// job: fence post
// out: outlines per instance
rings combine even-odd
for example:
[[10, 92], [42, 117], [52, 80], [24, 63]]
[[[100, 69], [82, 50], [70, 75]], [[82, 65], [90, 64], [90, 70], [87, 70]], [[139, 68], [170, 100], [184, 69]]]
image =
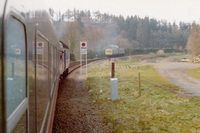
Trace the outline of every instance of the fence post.
[[139, 85], [139, 96], [141, 96], [141, 83], [140, 76], [140, 72], [138, 73]]
[[112, 63], [111, 78], [114, 78], [115, 76], [115, 63]]

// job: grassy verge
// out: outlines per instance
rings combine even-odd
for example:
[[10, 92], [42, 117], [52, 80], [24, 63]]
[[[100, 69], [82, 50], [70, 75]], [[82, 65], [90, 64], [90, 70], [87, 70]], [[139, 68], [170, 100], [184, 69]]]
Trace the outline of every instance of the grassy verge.
[[[113, 127], [114, 132], [175, 132], [173, 133], [181, 132], [200, 132], [200, 102], [198, 98], [190, 98], [177, 95], [172, 93], [180, 89], [171, 84], [165, 79], [157, 73], [153, 67], [149, 65], [143, 66], [139, 66], [135, 63], [130, 62], [126, 63], [122, 62], [116, 63], [116, 78], [118, 78], [119, 84], [119, 100], [113, 101], [110, 100], [110, 67], [107, 61], [98, 65], [93, 66], [88, 69], [88, 76], [87, 80], [88, 86], [92, 91], [91, 94], [91, 98], [95, 101], [93, 105], [98, 106], [101, 116], [107, 120], [107, 124]], [[141, 74], [142, 95], [143, 96], [139, 97], [138, 88], [138, 72], [142, 73]]]
[[191, 75], [197, 78], [200, 78], [200, 68], [193, 68], [195, 69], [190, 69], [189, 72]]
[[193, 55], [191, 54], [179, 54], [181, 55], [169, 56], [172, 58], [176, 58], [181, 59], [185, 58], [192, 59], [193, 57]]

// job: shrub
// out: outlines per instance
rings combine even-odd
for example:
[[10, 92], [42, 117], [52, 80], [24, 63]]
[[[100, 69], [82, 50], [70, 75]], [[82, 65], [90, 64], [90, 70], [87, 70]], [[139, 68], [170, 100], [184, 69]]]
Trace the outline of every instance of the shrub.
[[164, 50], [158, 50], [156, 54], [157, 54], [157, 56], [161, 57], [165, 57], [165, 53]]

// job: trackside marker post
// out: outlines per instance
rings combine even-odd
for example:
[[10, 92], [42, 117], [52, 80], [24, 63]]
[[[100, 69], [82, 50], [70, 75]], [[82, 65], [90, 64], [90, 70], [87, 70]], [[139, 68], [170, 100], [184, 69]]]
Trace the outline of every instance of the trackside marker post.
[[111, 97], [112, 101], [119, 99], [118, 98], [118, 79], [116, 78], [112, 78], [110, 79], [111, 87]]
[[112, 63], [111, 76], [110, 80], [111, 92], [111, 97], [112, 101], [119, 99], [118, 98], [118, 79], [113, 77], [115, 77], [115, 63]]
[[80, 61], [81, 67], [80, 72], [82, 76], [82, 55], [84, 55], [85, 53], [86, 57], [86, 75], [87, 73], [87, 42], [80, 42]]

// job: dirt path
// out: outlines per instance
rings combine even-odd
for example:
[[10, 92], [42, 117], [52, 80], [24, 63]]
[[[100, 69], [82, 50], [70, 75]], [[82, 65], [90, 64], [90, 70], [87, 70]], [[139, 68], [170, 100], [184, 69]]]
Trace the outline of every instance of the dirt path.
[[112, 132], [110, 128], [104, 124], [103, 120], [98, 117], [98, 110], [91, 104], [92, 102], [90, 98], [90, 95], [87, 88], [86, 87], [86, 77], [85, 75], [81, 76], [79, 70], [76, 70], [66, 78], [63, 83], [58, 93], [58, 97], [56, 105], [56, 109], [55, 114], [53, 128], [53, 133], [74, 133], [78, 132], [85, 133], [99, 133]]
[[190, 75], [189, 75], [187, 70], [190, 69], [198, 67], [200, 67], [200, 64], [195, 64], [185, 63], [179, 62], [181, 63], [176, 63], [172, 62], [174, 63], [156, 63], [155, 65], [159, 72], [172, 83], [181, 88], [182, 90], [183, 88], [184, 95], [193, 96], [200, 96], [200, 79], [195, 78]]

